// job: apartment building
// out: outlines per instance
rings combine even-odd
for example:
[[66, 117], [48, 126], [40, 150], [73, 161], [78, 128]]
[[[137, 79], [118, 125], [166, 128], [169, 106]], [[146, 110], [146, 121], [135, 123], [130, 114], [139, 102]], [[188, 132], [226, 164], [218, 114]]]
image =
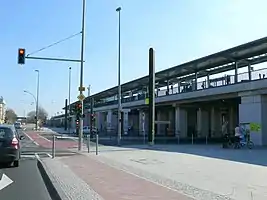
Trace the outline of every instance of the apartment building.
[[1, 95], [0, 100], [0, 124], [4, 123], [5, 117], [6, 106], [6, 102], [5, 102], [3, 97]]

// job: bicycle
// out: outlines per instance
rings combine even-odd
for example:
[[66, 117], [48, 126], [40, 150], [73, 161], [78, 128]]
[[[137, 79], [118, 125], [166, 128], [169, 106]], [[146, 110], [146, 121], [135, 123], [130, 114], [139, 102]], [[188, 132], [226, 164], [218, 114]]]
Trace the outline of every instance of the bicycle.
[[252, 149], [254, 147], [254, 143], [250, 140], [250, 136], [249, 135], [245, 135], [245, 141], [243, 140], [239, 141], [236, 145], [236, 148], [242, 148], [246, 147], [250, 149]]

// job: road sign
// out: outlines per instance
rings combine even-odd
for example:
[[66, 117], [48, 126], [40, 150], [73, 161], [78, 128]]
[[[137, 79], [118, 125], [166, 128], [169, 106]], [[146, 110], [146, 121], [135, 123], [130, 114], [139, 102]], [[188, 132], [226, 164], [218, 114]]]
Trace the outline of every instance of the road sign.
[[86, 97], [82, 94], [80, 94], [80, 96], [79, 94], [77, 98], [81, 101], [83, 101], [85, 98]]
[[85, 91], [85, 87], [80, 87], [79, 86], [78, 91], [84, 92], [82, 91]]

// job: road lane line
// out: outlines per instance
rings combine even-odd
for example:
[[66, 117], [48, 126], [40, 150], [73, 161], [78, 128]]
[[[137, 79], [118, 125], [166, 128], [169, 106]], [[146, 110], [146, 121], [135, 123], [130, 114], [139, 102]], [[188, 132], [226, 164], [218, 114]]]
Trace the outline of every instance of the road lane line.
[[35, 158], [37, 156], [33, 155], [22, 154], [21, 157], [22, 158]]
[[52, 142], [52, 141], [48, 139], [43, 136], [42, 136], [39, 134], [37, 134], [38, 136], [46, 140], [47, 141]]
[[39, 146], [39, 144], [35, 141], [25, 132], [23, 132], [36, 146]]
[[48, 153], [45, 154], [50, 157], [51, 159], [52, 157], [52, 155]]
[[39, 161], [40, 159], [40, 158], [38, 154], [36, 153], [35, 152], [35, 156]]

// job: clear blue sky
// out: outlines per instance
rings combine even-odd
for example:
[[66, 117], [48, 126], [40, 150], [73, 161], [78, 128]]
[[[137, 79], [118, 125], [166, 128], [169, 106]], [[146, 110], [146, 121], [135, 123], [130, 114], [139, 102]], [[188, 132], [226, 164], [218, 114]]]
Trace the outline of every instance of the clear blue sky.
[[[267, 32], [266, 20], [267, 16], [266, 8], [267, 2], [263, 0], [252, 1], [248, 0], [164, 0], [87, 0], [86, 19], [86, 29], [85, 66], [84, 85], [91, 84], [93, 93], [109, 88], [117, 84], [117, 32], [118, 16], [115, 10], [118, 5], [122, 7], [121, 15], [122, 69], [122, 83], [148, 74], [148, 47], [154, 47], [156, 51], [156, 71], [160, 70], [243, 43], [266, 36]], [[35, 69], [40, 69], [40, 104], [51, 114], [58, 112], [64, 105], [64, 99], [68, 97], [68, 66], [72, 66], [72, 89], [71, 98], [73, 102], [77, 99], [79, 79], [79, 64], [48, 61], [27, 60], [24, 66], [17, 65], [17, 48], [24, 47], [30, 53], [77, 32], [81, 30], [81, 0], [48, 0], [44, 1], [28, 0], [11, 0], [0, 2], [0, 24], [1, 28], [0, 41], [1, 64], [0, 93], [5, 99], [8, 107], [12, 108], [20, 115], [34, 109], [32, 96], [22, 93], [24, 89], [36, 94], [36, 78]], [[34, 56], [61, 57], [80, 59], [80, 35], [66, 42], [36, 54]]]

